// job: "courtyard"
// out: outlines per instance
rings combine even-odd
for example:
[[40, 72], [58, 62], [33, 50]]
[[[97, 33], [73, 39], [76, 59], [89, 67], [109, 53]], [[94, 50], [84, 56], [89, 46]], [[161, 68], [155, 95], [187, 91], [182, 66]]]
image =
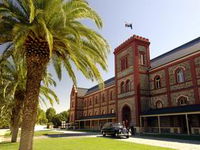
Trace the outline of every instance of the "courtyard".
[[[101, 150], [113, 150], [117, 148], [117, 150], [122, 150], [126, 149], [130, 150], [134, 149], [139, 150], [169, 150], [173, 149], [182, 150], [199, 150], [200, 141], [190, 140], [175, 139], [169, 138], [164, 138], [149, 136], [139, 136], [139, 135], [128, 138], [130, 139], [120, 138], [104, 137], [98, 132], [89, 132], [77, 131], [57, 130], [43, 130], [39, 131], [36, 131], [35, 134], [34, 150], [40, 150], [45, 149], [52, 150], [56, 149], [57, 150], [94, 150], [92, 149]], [[18, 146], [19, 143], [9, 143], [10, 137], [6, 134], [3, 139], [2, 137], [0, 143], [0, 149], [3, 150], [16, 150]], [[9, 131], [5, 132], [4, 133], [9, 133], [7, 132]], [[3, 135], [0, 135], [1, 138], [2, 136]]]

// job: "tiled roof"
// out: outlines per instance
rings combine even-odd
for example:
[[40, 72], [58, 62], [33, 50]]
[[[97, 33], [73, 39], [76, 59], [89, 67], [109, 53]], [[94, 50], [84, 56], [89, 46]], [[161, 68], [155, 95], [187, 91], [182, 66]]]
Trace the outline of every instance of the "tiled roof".
[[[108, 86], [114, 85], [115, 81], [115, 77], [113, 77], [109, 79], [105, 81], [104, 80], [105, 87], [110, 87]], [[97, 86], [94, 86], [89, 89], [88, 90], [86, 94], [89, 94], [94, 92], [98, 90], [99, 90], [99, 85], [95, 85]]]
[[160, 66], [175, 60], [179, 59], [188, 55], [194, 53], [198, 51], [200, 51], [200, 37], [199, 37], [195, 39], [176, 48], [155, 58], [151, 60], [151, 69], [153, 69]]
[[93, 119], [98, 119], [105, 118], [109, 118], [116, 117], [116, 114], [114, 113], [112, 114], [106, 114], [102, 115], [90, 116], [83, 117], [79, 120]]
[[171, 107], [167, 108], [155, 109], [149, 110], [145, 112], [144, 112], [140, 115], [153, 115], [168, 114], [179, 113], [194, 112], [200, 111], [200, 104], [197, 104], [193, 105], [189, 105], [183, 106]]

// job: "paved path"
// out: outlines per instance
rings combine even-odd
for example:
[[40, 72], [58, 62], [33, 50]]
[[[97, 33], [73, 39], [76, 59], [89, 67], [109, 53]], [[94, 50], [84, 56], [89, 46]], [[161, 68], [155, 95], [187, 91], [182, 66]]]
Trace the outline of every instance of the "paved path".
[[145, 144], [155, 146], [157, 146], [171, 148], [179, 150], [200, 150], [200, 141], [196, 141], [182, 140], [172, 139], [160, 138], [146, 137], [142, 137], [139, 136], [135, 137], [131, 137], [128, 139], [118, 139], [122, 141], [132, 142], [140, 144]]

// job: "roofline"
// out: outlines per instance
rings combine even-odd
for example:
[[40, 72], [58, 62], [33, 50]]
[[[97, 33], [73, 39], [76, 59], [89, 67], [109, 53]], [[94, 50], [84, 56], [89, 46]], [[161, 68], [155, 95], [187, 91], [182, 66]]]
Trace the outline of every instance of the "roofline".
[[169, 51], [154, 58], [150, 60], [152, 62], [164, 57], [167, 55], [172, 53], [178, 50], [180, 50], [187, 47], [191, 46], [191, 44], [195, 44], [200, 41], [200, 37], [198, 37], [192, 40], [177, 47]]

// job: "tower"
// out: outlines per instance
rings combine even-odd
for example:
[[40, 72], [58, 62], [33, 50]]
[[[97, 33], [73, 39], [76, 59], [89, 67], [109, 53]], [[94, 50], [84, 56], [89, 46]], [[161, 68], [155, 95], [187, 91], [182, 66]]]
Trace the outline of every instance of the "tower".
[[117, 96], [116, 101], [117, 116], [118, 122], [128, 121], [129, 125], [137, 128], [138, 130], [140, 126], [139, 117], [141, 110], [143, 110], [147, 107], [149, 99], [149, 82], [148, 71], [150, 67], [150, 63], [149, 48], [150, 43], [148, 39], [135, 35], [134, 35], [124, 42], [114, 50], [115, 60], [115, 76], [116, 92]]

